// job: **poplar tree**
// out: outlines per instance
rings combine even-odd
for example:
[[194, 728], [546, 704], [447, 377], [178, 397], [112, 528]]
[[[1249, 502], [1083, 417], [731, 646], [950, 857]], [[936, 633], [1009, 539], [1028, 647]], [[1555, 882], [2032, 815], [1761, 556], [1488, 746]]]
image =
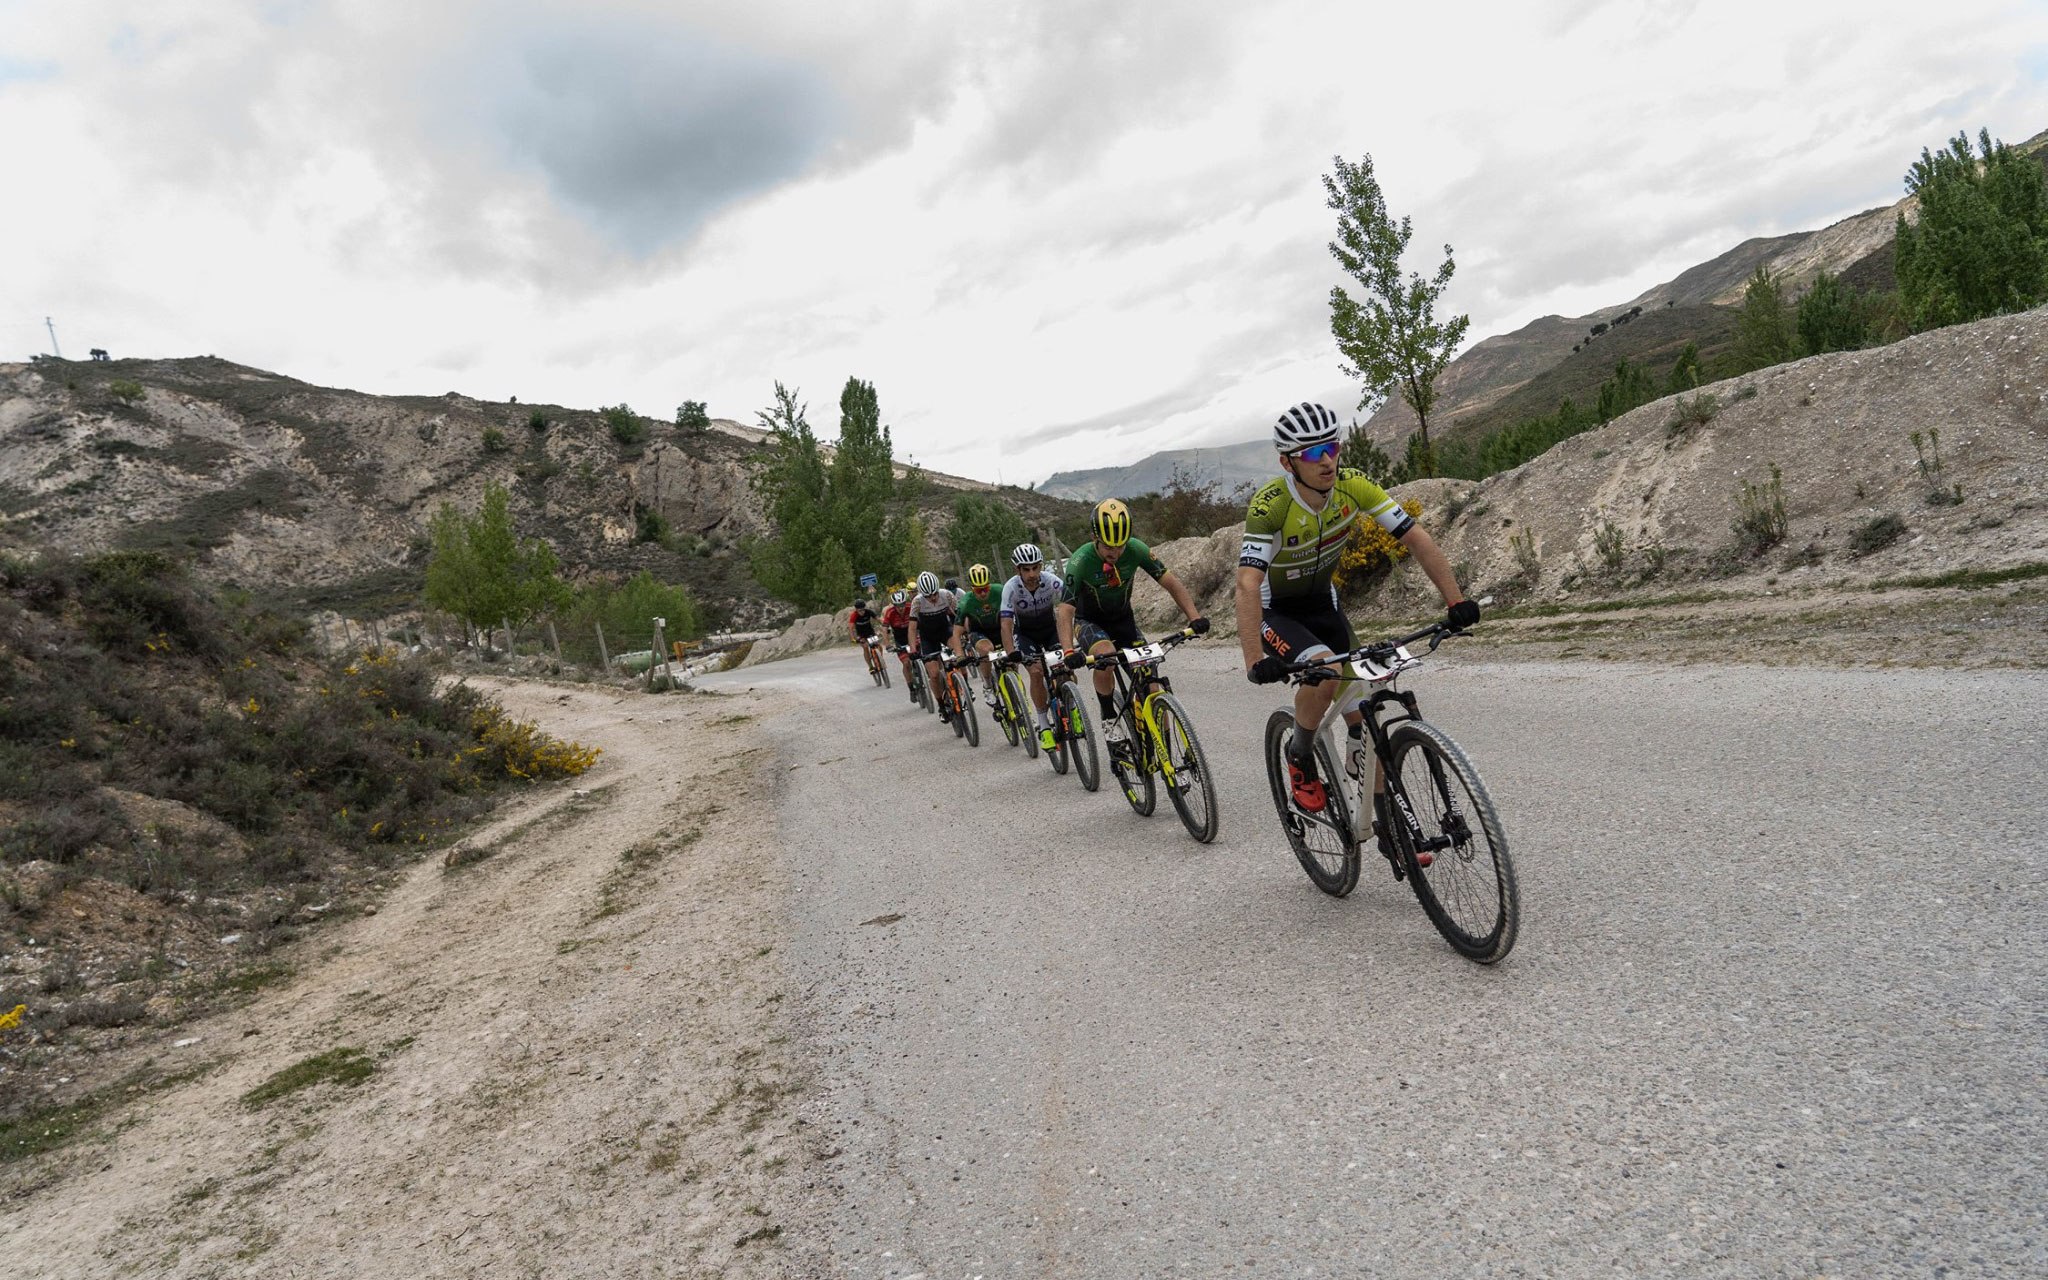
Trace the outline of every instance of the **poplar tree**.
[[1395, 390], [1417, 415], [1419, 449], [1412, 452], [1425, 466], [1430, 455], [1429, 418], [1436, 401], [1435, 380], [1451, 360], [1469, 325], [1469, 316], [1458, 315], [1438, 324], [1433, 309], [1455, 271], [1451, 245], [1445, 244], [1443, 261], [1429, 281], [1416, 273], [1403, 274], [1402, 258], [1412, 235], [1411, 220], [1405, 216], [1397, 223], [1389, 216], [1369, 153], [1355, 165], [1334, 156], [1335, 176], [1323, 175], [1327, 207], [1338, 212], [1338, 237], [1327, 246], [1344, 270], [1364, 288], [1356, 300], [1341, 286], [1331, 288], [1331, 328], [1344, 361], [1341, 371], [1365, 384], [1359, 409], [1377, 408]]

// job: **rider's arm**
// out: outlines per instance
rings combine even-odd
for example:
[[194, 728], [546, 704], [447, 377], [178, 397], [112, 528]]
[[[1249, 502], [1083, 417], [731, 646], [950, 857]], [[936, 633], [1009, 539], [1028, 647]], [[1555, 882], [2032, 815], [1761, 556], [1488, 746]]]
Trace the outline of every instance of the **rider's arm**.
[[1200, 616], [1198, 608], [1182, 582], [1168, 570], [1158, 578], [1159, 585], [1166, 590], [1187, 619], [1191, 621]]
[[1266, 569], [1241, 565], [1237, 570], [1235, 600], [1235, 617], [1245, 666], [1248, 670], [1264, 655], [1260, 639], [1263, 623], [1263, 611], [1260, 589], [1265, 579]]
[[1416, 522], [1399, 539], [1440, 592], [1447, 607], [1457, 603], [1464, 598], [1451, 566], [1441, 550], [1420, 524]]
[[1055, 622], [1062, 650], [1071, 650], [1074, 646], [1073, 632], [1076, 610], [1073, 604], [1063, 601], [1055, 607]]

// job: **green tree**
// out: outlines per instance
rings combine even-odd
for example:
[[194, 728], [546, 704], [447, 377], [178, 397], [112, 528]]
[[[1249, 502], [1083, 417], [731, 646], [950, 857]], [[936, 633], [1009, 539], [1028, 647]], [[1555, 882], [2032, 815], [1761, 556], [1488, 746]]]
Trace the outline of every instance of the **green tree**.
[[649, 430], [645, 422], [629, 405], [622, 402], [618, 405], [601, 407], [599, 412], [614, 439], [620, 444], [629, 448], [643, 443], [649, 435]]
[[1670, 371], [1665, 382], [1665, 394], [1671, 394], [1696, 389], [1703, 380], [1700, 354], [1696, 343], [1688, 342]]
[[1595, 422], [1604, 423], [1656, 398], [1660, 394], [1647, 369], [1625, 358], [1616, 364], [1614, 375], [1599, 386], [1594, 412]]
[[705, 402], [685, 400], [677, 409], [675, 419], [677, 428], [686, 432], [697, 433], [709, 428], [710, 420]]
[[1394, 477], [1395, 468], [1390, 456], [1371, 439], [1363, 425], [1355, 420], [1346, 435], [1340, 454], [1340, 466], [1359, 471], [1376, 484], [1387, 487], [1399, 482]]
[[[952, 522], [946, 533], [947, 546], [963, 564], [986, 561], [993, 572], [1004, 569], [998, 576], [1007, 577], [1008, 551], [1030, 538], [1028, 525], [1016, 512], [993, 497], [979, 494], [961, 494], [955, 498], [952, 508]], [[1002, 559], [989, 562], [988, 557], [1000, 551]]]
[[751, 560], [757, 578], [769, 592], [811, 613], [844, 604], [859, 573], [872, 572], [888, 580], [901, 576], [914, 539], [921, 539], [920, 528], [905, 514], [890, 516], [897, 490], [889, 431], [881, 422], [873, 385], [850, 378], [842, 397], [841, 434], [829, 466], [796, 392], [776, 383], [776, 404], [758, 415], [769, 434], [767, 454], [754, 475], [755, 490], [765, 499], [775, 535], [756, 546]]
[[1959, 134], [1942, 153], [1924, 151], [1906, 176], [1906, 191], [1920, 203], [1917, 224], [1900, 215], [1896, 224], [1895, 275], [1907, 321], [1916, 331], [2029, 308], [2048, 299], [2048, 194], [2040, 162], [1991, 139], [1988, 129], [1979, 131], [1979, 150], [1974, 154], [1966, 134]]
[[551, 547], [543, 539], [518, 537], [509, 510], [509, 493], [504, 487], [491, 483], [475, 516], [465, 516], [450, 503], [444, 503], [430, 524], [431, 557], [426, 570], [425, 595], [428, 603], [483, 629], [508, 621], [517, 627], [568, 602], [571, 592], [558, 576], [559, 564]]
[[1331, 328], [1343, 359], [1342, 371], [1365, 384], [1360, 408], [1374, 407], [1395, 389], [1418, 417], [1419, 457], [1429, 458], [1429, 417], [1436, 400], [1435, 380], [1450, 360], [1469, 326], [1469, 316], [1457, 315], [1440, 324], [1434, 318], [1435, 305], [1456, 270], [1450, 245], [1445, 244], [1443, 261], [1430, 281], [1415, 273], [1403, 275], [1402, 258], [1413, 232], [1407, 216], [1396, 224], [1389, 215], [1368, 154], [1356, 166], [1335, 156], [1335, 176], [1323, 175], [1327, 207], [1338, 212], [1338, 237], [1327, 246], [1345, 271], [1365, 289], [1361, 299], [1353, 299], [1340, 285], [1331, 288]]
[[686, 587], [661, 581], [645, 570], [624, 583], [615, 585], [601, 579], [593, 580], [575, 593], [571, 620], [561, 637], [566, 650], [573, 650], [585, 660], [595, 662], [598, 656], [592, 623], [601, 624], [610, 646], [621, 649], [651, 640], [653, 618], [663, 618], [669, 640], [688, 640], [702, 634], [704, 623], [702, 611]]
[[1796, 331], [1793, 316], [1785, 303], [1781, 283], [1764, 265], [1758, 265], [1745, 288], [1744, 300], [1739, 317], [1735, 353], [1738, 371], [1746, 371], [1767, 367], [1795, 358]]
[[1796, 307], [1796, 328], [1803, 350], [1809, 354], [1859, 349], [1872, 344], [1876, 337], [1870, 311], [1861, 297], [1832, 274], [1821, 272]]

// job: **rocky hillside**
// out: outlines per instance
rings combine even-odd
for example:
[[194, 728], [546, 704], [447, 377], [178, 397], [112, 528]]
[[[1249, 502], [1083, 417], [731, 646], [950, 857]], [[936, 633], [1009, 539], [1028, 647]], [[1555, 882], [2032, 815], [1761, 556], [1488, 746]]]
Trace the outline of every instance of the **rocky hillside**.
[[[1863, 590], [1874, 584], [1974, 583], [2048, 575], [2048, 308], [1922, 334], [1882, 348], [1813, 357], [1713, 384], [1688, 419], [1692, 396], [1655, 401], [1481, 483], [1426, 479], [1395, 491], [1424, 504], [1423, 522], [1445, 548], [1471, 594], [1540, 611], [1594, 599], [1631, 599], [1707, 590], [1764, 597], [1814, 587]], [[1165, 545], [1160, 551], [1215, 617], [1227, 618], [1238, 527]], [[1405, 616], [1428, 605], [1428, 584], [1415, 572], [1400, 572], [1381, 585], [1368, 609]], [[1139, 601], [1154, 625], [1172, 615], [1164, 594], [1145, 584]]]
[[[694, 433], [642, 418], [646, 440], [622, 445], [598, 412], [561, 406], [479, 401], [453, 392], [439, 397], [384, 397], [327, 388], [206, 356], [192, 359], [0, 364], [0, 543], [92, 551], [114, 549], [166, 550], [190, 560], [208, 577], [293, 603], [370, 616], [407, 604], [417, 595], [426, 556], [425, 526], [443, 501], [473, 509], [490, 482], [508, 486], [522, 532], [550, 539], [570, 576], [645, 570], [688, 584], [719, 620], [748, 625], [787, 614], [763, 596], [746, 567], [742, 544], [766, 529], [748, 481], [763, 433], [728, 421]], [[992, 492], [1033, 522], [1073, 518], [1076, 508], [1049, 497], [926, 472], [927, 524], [937, 533], [955, 488]], [[648, 514], [660, 516], [669, 536], [650, 541]]]
[[1127, 497], [1166, 490], [1177, 468], [1201, 482], [1214, 483], [1219, 492], [1227, 494], [1244, 482], [1262, 483], [1270, 474], [1273, 451], [1269, 440], [1264, 438], [1223, 446], [1169, 450], [1155, 453], [1129, 466], [1057, 472], [1037, 487], [1039, 492], [1092, 503], [1111, 496]]

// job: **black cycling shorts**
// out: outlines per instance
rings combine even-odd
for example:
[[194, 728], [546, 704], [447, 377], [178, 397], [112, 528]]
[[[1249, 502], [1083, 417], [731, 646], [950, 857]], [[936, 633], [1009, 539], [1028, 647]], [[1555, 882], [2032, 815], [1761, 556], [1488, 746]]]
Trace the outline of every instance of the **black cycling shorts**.
[[915, 615], [914, 622], [918, 639], [915, 649], [920, 657], [929, 659], [947, 657], [947, 644], [952, 635], [953, 621], [944, 614]]
[[985, 630], [970, 626], [966, 633], [966, 642], [969, 653], [973, 652], [980, 641], [985, 640], [989, 642], [997, 653], [1003, 652], [1003, 647], [999, 627], [992, 626]]
[[1312, 605], [1300, 606], [1284, 611], [1269, 606], [1263, 612], [1262, 640], [1266, 652], [1289, 661], [1301, 661], [1304, 655], [1320, 647], [1336, 654], [1349, 652], [1355, 645], [1348, 620], [1334, 602], [1319, 600]]
[[1120, 648], [1131, 648], [1142, 646], [1146, 641], [1133, 616], [1112, 620], [1078, 619], [1075, 631], [1076, 645], [1084, 651], [1091, 650], [1098, 643], [1108, 640]]
[[1043, 651], [1058, 648], [1057, 627], [1050, 613], [1043, 616], [1043, 622], [1026, 623], [1022, 618], [1013, 618], [1013, 631], [1018, 651], [1026, 657], [1033, 657]]

